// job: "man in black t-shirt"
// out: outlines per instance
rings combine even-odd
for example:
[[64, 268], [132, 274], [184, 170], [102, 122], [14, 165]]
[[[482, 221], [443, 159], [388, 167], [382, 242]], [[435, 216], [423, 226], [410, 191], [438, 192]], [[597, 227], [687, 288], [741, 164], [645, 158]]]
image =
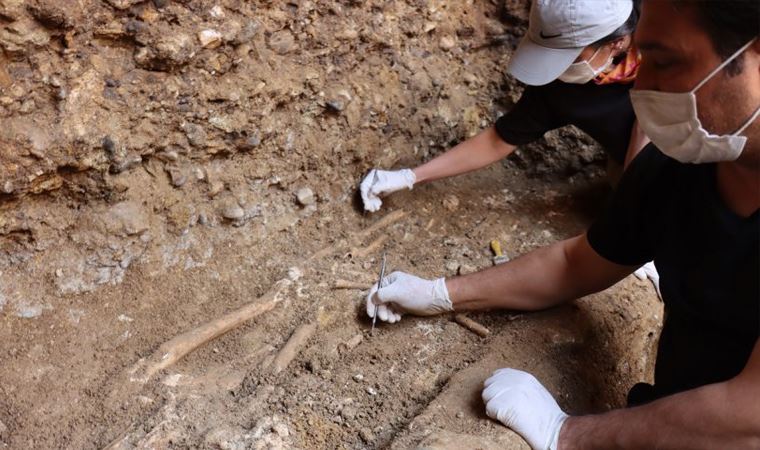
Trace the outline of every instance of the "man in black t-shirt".
[[587, 233], [530, 253], [505, 264], [459, 278], [426, 280], [399, 271], [387, 277], [381, 289], [373, 288], [367, 298], [367, 313], [372, 316], [376, 308], [386, 308], [384, 321], [396, 321], [404, 314], [431, 315], [454, 310], [501, 308], [538, 311], [607, 288], [632, 272], [639, 265], [653, 258], [661, 277], [660, 289], [666, 308], [666, 318], [659, 343], [654, 385], [636, 385], [629, 395], [630, 407], [592, 416], [567, 416], [540, 383], [532, 375], [515, 369], [501, 369], [486, 380], [483, 395], [488, 415], [521, 434], [534, 449], [617, 448], [760, 448], [760, 154], [760, 2], [753, 0], [645, 0], [635, 40], [643, 55], [642, 66], [630, 98], [642, 128], [652, 141], [628, 167], [608, 208]]
[[478, 170], [511, 154], [517, 147], [539, 139], [548, 131], [568, 125], [575, 125], [602, 145], [611, 160], [621, 167], [633, 157], [648, 141], [637, 126], [628, 94], [640, 64], [640, 54], [631, 44], [638, 17], [638, 0], [533, 0], [528, 33], [510, 59], [508, 72], [527, 85], [518, 103], [492, 127], [461, 143], [445, 153], [415, 168], [390, 171], [374, 169], [361, 181], [360, 190], [366, 211], [378, 211], [382, 205], [381, 197], [405, 188], [410, 189], [415, 185]]

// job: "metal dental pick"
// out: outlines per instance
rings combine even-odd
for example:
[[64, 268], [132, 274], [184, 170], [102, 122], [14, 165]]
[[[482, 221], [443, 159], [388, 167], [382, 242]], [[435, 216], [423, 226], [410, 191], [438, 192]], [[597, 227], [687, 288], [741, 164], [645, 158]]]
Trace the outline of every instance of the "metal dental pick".
[[[383, 287], [383, 280], [385, 275], [386, 263], [386, 253], [384, 250], [383, 254], [380, 272], [378, 284], [378, 290]], [[378, 313], [378, 309], [379, 305], [376, 303], [374, 308], [374, 312], [372, 322], [371, 333], [374, 333], [375, 325]]]

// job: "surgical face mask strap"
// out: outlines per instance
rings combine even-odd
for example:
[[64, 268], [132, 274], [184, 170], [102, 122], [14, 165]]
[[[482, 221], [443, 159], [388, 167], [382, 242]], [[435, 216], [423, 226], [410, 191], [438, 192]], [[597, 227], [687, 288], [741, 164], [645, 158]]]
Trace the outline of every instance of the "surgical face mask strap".
[[747, 128], [748, 128], [751, 123], [760, 116], [760, 107], [758, 107], [754, 113], [750, 117], [734, 134], [735, 135], [739, 135]]
[[724, 61], [712, 71], [689, 92], [694, 93], [699, 89], [711, 79], [719, 72], [729, 64], [737, 57], [741, 54], [754, 43], [756, 39], [753, 39], [740, 48], [733, 54], [729, 58]]
[[[698, 83], [696, 87], [689, 92], [693, 94], [719, 72], [723, 69], [748, 48], [757, 40], [755, 38], [744, 45], [707, 75], [702, 81]], [[749, 118], [733, 135], [740, 135], [760, 114], [760, 108], [759, 106]]]
[[[591, 65], [591, 62], [597, 55], [601, 50], [604, 47], [602, 46], [597, 49], [591, 57], [587, 60], [582, 61], [582, 62], [586, 62], [587, 64]], [[592, 67], [593, 71], [597, 69], [593, 69], [593, 65]]]

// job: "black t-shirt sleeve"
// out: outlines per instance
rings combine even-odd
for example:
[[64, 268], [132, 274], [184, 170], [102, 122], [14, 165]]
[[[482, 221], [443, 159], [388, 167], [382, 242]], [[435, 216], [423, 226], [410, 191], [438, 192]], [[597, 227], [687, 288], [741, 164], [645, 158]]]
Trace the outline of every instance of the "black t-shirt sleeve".
[[550, 106], [544, 97], [546, 93], [545, 87], [527, 86], [517, 104], [507, 113], [496, 121], [495, 128], [500, 137], [506, 142], [515, 146], [527, 144], [541, 138], [546, 132], [564, 125], [557, 120]]
[[659, 231], [664, 224], [660, 223], [663, 217], [662, 210], [668, 192], [662, 192], [660, 182], [662, 170], [668, 159], [651, 144], [642, 150], [627, 169], [606, 208], [589, 229], [587, 234], [590, 245], [600, 256], [616, 264], [632, 266], [639, 266], [654, 259]]

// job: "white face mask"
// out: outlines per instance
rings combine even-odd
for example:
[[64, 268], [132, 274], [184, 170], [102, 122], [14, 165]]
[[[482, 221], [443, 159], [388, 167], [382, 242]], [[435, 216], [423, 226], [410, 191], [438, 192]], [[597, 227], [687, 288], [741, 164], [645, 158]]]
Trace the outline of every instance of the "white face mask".
[[601, 49], [601, 47], [587, 60], [586, 60], [571, 64], [566, 71], [557, 78], [565, 83], [578, 84], [585, 84], [597, 77], [601, 73], [605, 71], [612, 63], [612, 57], [608, 58], [607, 62], [600, 68], [595, 70], [589, 62], [594, 59]]
[[710, 73], [689, 92], [677, 93], [635, 89], [630, 91], [631, 100], [638, 122], [645, 133], [663, 153], [683, 163], [704, 163], [736, 160], [740, 155], [747, 141], [747, 137], [739, 135], [760, 115], [760, 106], [735, 133], [728, 135], [713, 135], [703, 128], [697, 114], [697, 104], [695, 92], [728, 64], [755, 42], [751, 40]]

